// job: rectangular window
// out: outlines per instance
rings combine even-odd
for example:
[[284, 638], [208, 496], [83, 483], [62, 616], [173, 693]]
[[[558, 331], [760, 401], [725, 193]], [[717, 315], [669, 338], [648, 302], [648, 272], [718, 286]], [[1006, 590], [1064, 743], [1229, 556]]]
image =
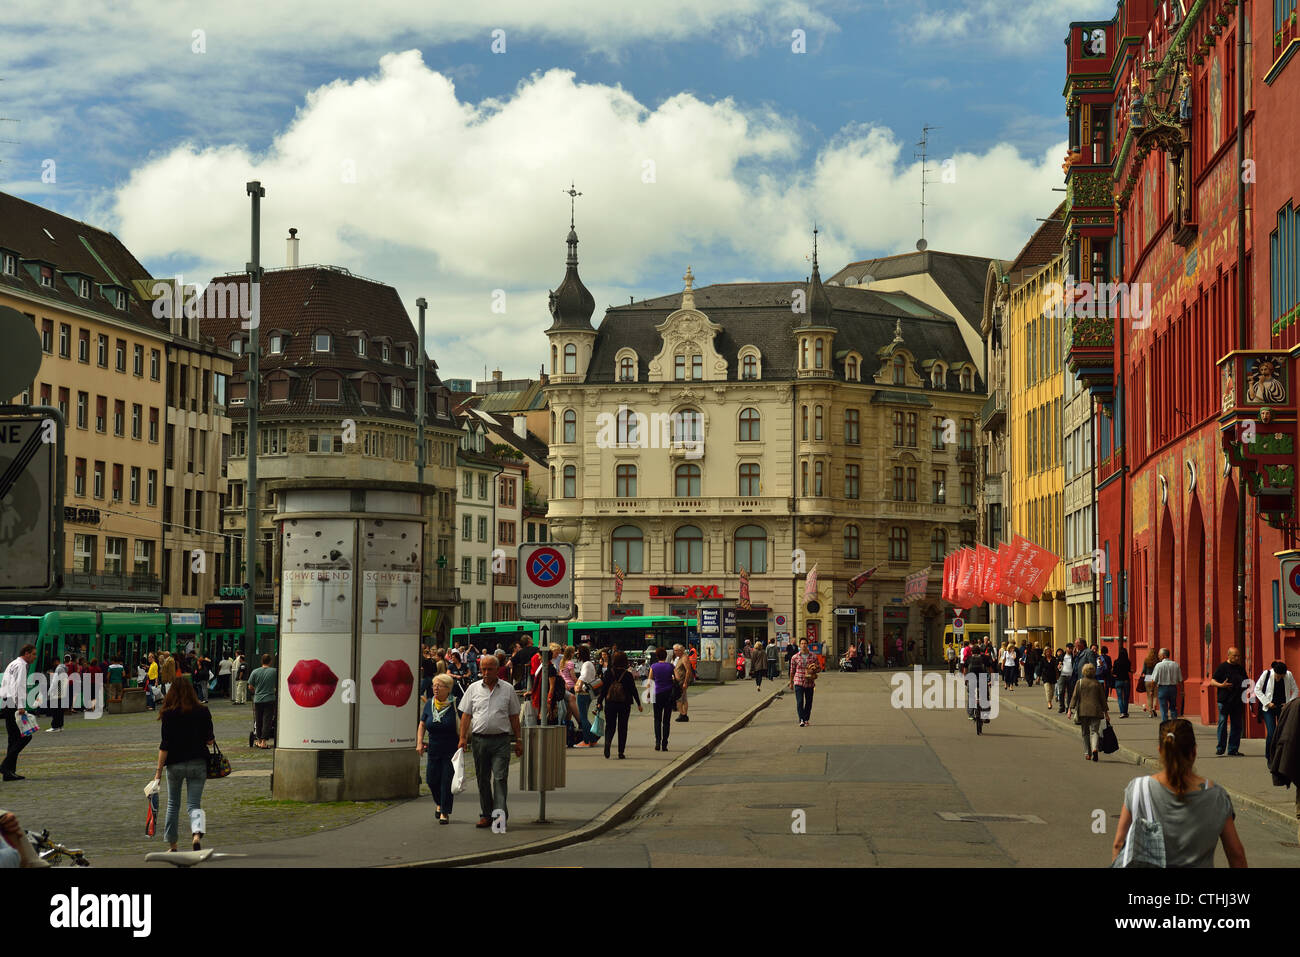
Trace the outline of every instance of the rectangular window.
[[48, 319], [42, 319], [41, 335], [42, 343], [42, 350], [47, 354], [53, 354], [53, 321]]
[[855, 409], [845, 409], [844, 434], [844, 439], [846, 444], [856, 445], [860, 443], [860, 431], [859, 410]]
[[71, 328], [70, 324], [60, 324], [59, 331], [59, 354], [61, 358], [70, 358]]
[[158, 475], [157, 470], [149, 469], [147, 473], [146, 496], [146, 504], [151, 507], [156, 505], [157, 499], [157, 479]]
[[894, 467], [893, 472], [893, 499], [896, 501], [904, 501], [904, 467]]
[[74, 542], [73, 571], [81, 573], [94, 573], [96, 567], [97, 535], [75, 534]]
[[117, 339], [115, 343], [115, 367], [116, 371], [125, 373], [126, 369], [126, 348], [127, 344], [124, 339]]
[[130, 471], [129, 494], [129, 502], [133, 504], [138, 504], [139, 500], [141, 473], [141, 468], [133, 466]]
[[[155, 407], [151, 407], [149, 411], [149, 442], [156, 444], [158, 442], [159, 426], [159, 409]], [[242, 447], [239, 454], [243, 454]]]
[[511, 545], [515, 544], [515, 531], [516, 523], [512, 521], [500, 521], [498, 524], [498, 530], [499, 544], [506, 545]]
[[968, 470], [963, 470], [961, 474], [961, 493], [963, 506], [972, 506], [975, 504], [974, 499], [974, 473]]
[[462, 584], [470, 584], [472, 580], [472, 559], [468, 557], [462, 558], [461, 581]]
[[476, 561], [476, 584], [487, 584], [487, 559], [479, 557]]
[[122, 497], [123, 473], [123, 466], [119, 464], [114, 464], [112, 470], [112, 497], [113, 501], [121, 501]]
[[514, 507], [516, 503], [516, 479], [512, 478], [502, 478], [500, 481], [499, 498], [499, 504], [506, 507]]
[[152, 349], [150, 356], [150, 379], [154, 381], [159, 381], [161, 360], [160, 350]]
[[63, 418], [65, 423], [68, 423], [70, 393], [69, 389], [61, 387], [58, 391], [58, 408]]
[[139, 440], [142, 436], [142, 419], [143, 407], [139, 404], [133, 404], [131, 418], [131, 434], [133, 439]]
[[102, 433], [106, 433], [107, 427], [107, 397], [101, 395], [96, 397], [96, 431]]
[[119, 575], [123, 573], [123, 559], [125, 552], [125, 539], [117, 537], [106, 537], [104, 573]]
[[905, 417], [902, 411], [893, 411], [894, 447], [902, 447], [905, 443]]
[[910, 412], [906, 414], [906, 445], [910, 448], [917, 448], [917, 414]]
[[464, 541], [471, 541], [473, 534], [473, 517], [466, 515], [463, 519], [463, 534], [462, 536]]
[[488, 542], [488, 519], [484, 516], [480, 516], [478, 519], [478, 542]]
[[125, 436], [125, 402], [121, 400], [115, 400], [114, 407], [114, 416], [113, 421], [114, 425], [113, 432], [115, 436]]
[[946, 500], [946, 490], [945, 486], [946, 478], [946, 471], [941, 469], [936, 469], [933, 474], [932, 485], [932, 501], [936, 504], [944, 504]]
[[683, 381], [686, 377], [686, 359], [685, 355], [678, 355], [675, 357], [674, 374], [675, 381]]
[[109, 337], [104, 334], [97, 334], [97, 365], [103, 368], [108, 368], [108, 357]]
[[76, 423], [78, 428], [83, 429], [87, 429], [88, 403], [88, 393], [79, 391], [77, 394], [77, 419]]
[[847, 465], [845, 473], [845, 498], [855, 500], [859, 498], [860, 492], [860, 468], [856, 465]]
[[90, 359], [90, 332], [86, 329], [78, 329], [78, 361], [85, 363], [89, 363]]
[[133, 348], [133, 374], [142, 377], [144, 374], [144, 346], [136, 344]]
[[77, 496], [84, 497], [86, 492], [86, 459], [78, 457], [75, 461], [74, 494]]
[[693, 380], [702, 380], [703, 376], [702, 355], [692, 355], [691, 360], [692, 371], [691, 376]]
[[488, 478], [486, 474], [478, 474], [478, 499], [487, 500], [489, 496], [488, 489]]
[[93, 497], [97, 499], [104, 499], [105, 465], [103, 461], [96, 460], [94, 463], [93, 480]]
[[914, 466], [906, 469], [907, 497], [907, 501], [914, 502], [917, 500], [917, 470]]

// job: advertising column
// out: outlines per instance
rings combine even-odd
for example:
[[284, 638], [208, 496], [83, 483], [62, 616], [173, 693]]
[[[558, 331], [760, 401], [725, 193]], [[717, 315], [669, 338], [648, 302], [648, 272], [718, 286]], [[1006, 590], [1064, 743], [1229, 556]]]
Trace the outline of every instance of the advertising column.
[[420, 646], [421, 576], [420, 523], [412, 521], [375, 520], [362, 522], [362, 567], [360, 646], [360, 680], [358, 690], [358, 749], [413, 747], [419, 718], [418, 697], [414, 693]]

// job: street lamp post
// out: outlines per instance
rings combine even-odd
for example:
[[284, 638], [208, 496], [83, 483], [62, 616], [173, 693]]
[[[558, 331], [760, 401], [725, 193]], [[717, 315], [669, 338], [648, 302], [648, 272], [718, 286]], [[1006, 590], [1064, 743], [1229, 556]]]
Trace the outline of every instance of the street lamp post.
[[245, 266], [251, 285], [249, 299], [253, 306], [252, 314], [245, 326], [249, 332], [247, 354], [249, 358], [246, 403], [248, 429], [246, 451], [247, 473], [246, 503], [244, 624], [246, 631], [245, 643], [251, 657], [257, 655], [255, 592], [259, 517], [257, 505], [257, 471], [259, 386], [258, 379], [260, 296], [255, 289], [260, 283], [262, 271], [260, 264], [260, 203], [266, 192], [258, 180], [246, 183], [246, 191], [252, 200], [251, 221], [251, 261]]

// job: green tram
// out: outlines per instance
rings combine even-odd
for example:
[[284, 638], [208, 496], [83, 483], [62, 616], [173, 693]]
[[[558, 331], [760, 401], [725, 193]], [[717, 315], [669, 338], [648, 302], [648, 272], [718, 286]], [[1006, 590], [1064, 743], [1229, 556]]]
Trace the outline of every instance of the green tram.
[[243, 650], [249, 667], [255, 667], [262, 653], [277, 654], [277, 630], [274, 615], [258, 615], [256, 649], [246, 649], [247, 635], [243, 630], [205, 627], [199, 613], [137, 613], [82, 611], [55, 611], [39, 616], [0, 616], [0, 661], [11, 662], [24, 644], [31, 643], [38, 649], [33, 668], [48, 673], [66, 654], [103, 662], [121, 654], [129, 684], [134, 683], [137, 668], [150, 654], [161, 650], [176, 654], [196, 650], [217, 661], [227, 653]]
[[[551, 641], [564, 645], [587, 644], [595, 650], [617, 645], [619, 649], [632, 654], [643, 652], [647, 646], [664, 647], [680, 644], [699, 649], [698, 620], [663, 616], [629, 616], [618, 620], [562, 622], [552, 626], [549, 635]], [[507, 652], [520, 634], [528, 634], [536, 646], [540, 640], [540, 627], [536, 622], [502, 621], [485, 623], [467, 628], [453, 628], [450, 633], [452, 644], [474, 644], [481, 650], [491, 650], [498, 642]]]

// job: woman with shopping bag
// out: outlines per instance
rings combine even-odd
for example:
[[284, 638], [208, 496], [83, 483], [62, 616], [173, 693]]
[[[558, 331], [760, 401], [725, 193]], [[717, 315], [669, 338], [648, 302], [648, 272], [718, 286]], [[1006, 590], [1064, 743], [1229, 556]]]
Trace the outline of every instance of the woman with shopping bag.
[[170, 690], [160, 704], [158, 719], [162, 725], [155, 780], [161, 781], [163, 770], [167, 769], [168, 804], [164, 826], [164, 837], [173, 852], [177, 850], [180, 799], [182, 783], [186, 784], [188, 813], [190, 817], [193, 850], [201, 850], [200, 842], [206, 826], [201, 806], [202, 793], [208, 776], [209, 747], [215, 744], [211, 712], [199, 701], [187, 676], [171, 682]]
[[1160, 724], [1159, 752], [1162, 770], [1156, 775], [1133, 778], [1127, 786], [1112, 850], [1112, 867], [1213, 867], [1215, 847], [1220, 841], [1230, 867], [1247, 867], [1246, 853], [1235, 828], [1235, 814], [1230, 796], [1222, 787], [1195, 774], [1194, 767], [1197, 754], [1195, 731], [1187, 719], [1174, 719]]
[[[426, 780], [436, 804], [436, 814], [440, 825], [448, 824], [453, 802], [455, 769], [452, 759], [458, 754], [459, 732], [459, 717], [450, 693], [455, 680], [446, 672], [435, 675], [432, 681], [432, 695], [425, 704], [417, 732], [417, 753], [425, 754], [425, 732], [429, 735]], [[463, 754], [460, 776], [463, 785]]]

